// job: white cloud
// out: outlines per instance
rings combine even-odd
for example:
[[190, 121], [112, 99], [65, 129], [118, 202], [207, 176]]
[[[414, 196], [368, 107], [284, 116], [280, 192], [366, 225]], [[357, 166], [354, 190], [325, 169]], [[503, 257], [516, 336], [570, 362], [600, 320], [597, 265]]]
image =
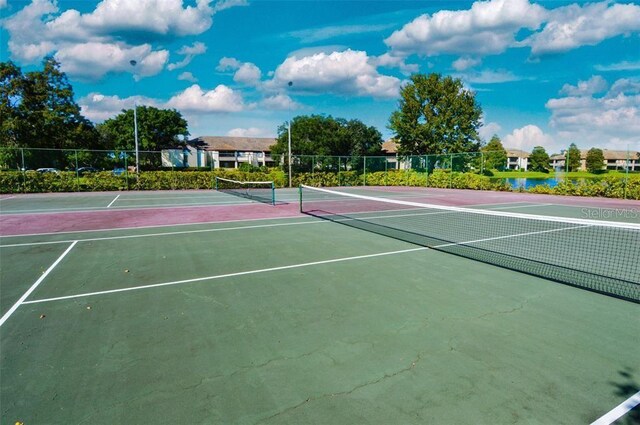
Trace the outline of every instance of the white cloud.
[[259, 84], [262, 75], [260, 70], [255, 64], [247, 62], [241, 65], [235, 73], [233, 78], [235, 82], [252, 86]]
[[190, 72], [183, 72], [178, 76], [178, 80], [185, 81], [193, 82], [197, 82], [199, 80]]
[[476, 72], [469, 72], [465, 74], [461, 74], [460, 77], [466, 82], [476, 84], [494, 84], [518, 81], [522, 80], [523, 78], [518, 76], [507, 70], [483, 70]]
[[406, 58], [402, 56], [396, 56], [386, 53], [377, 57], [371, 57], [370, 60], [375, 66], [380, 67], [386, 67], [397, 68], [405, 75], [409, 75], [418, 72], [419, 68], [417, 64], [406, 64]]
[[[94, 42], [80, 44], [70, 44], [59, 49], [55, 57], [61, 64], [61, 69], [68, 74], [87, 79], [99, 79], [109, 72], [131, 72], [138, 78], [157, 74], [162, 70], [168, 59], [168, 50], [153, 51], [149, 44], [132, 47], [118, 43], [109, 44]], [[134, 67], [129, 63], [132, 58], [136, 58], [138, 64]]]
[[234, 58], [228, 57], [225, 57], [221, 58], [218, 65], [217, 64], [216, 70], [220, 72], [233, 71], [239, 69], [242, 64], [241, 62]]
[[201, 42], [194, 42], [193, 46], [183, 46], [177, 53], [185, 56], [182, 61], [176, 63], [172, 63], [167, 66], [167, 69], [171, 71], [173, 70], [182, 68], [186, 66], [192, 61], [195, 56], [202, 54], [206, 52], [207, 48], [205, 44]]
[[546, 14], [545, 9], [526, 0], [491, 0], [474, 2], [469, 10], [454, 11], [442, 10], [431, 16], [427, 14], [420, 16], [394, 33], [384, 41], [393, 51], [403, 55], [418, 54], [429, 56], [447, 53], [466, 55], [485, 55], [501, 53], [514, 43], [516, 34], [521, 28], [537, 29], [543, 21]]
[[497, 134], [501, 130], [501, 126], [498, 123], [494, 122], [491, 122], [487, 123], [483, 123], [482, 127], [480, 127], [479, 132], [480, 137], [484, 140], [490, 140], [493, 135]]
[[6, 8], [7, 6], [7, 0], [0, 0], [0, 9]]
[[254, 64], [249, 62], [242, 62], [235, 58], [229, 57], [222, 57], [216, 67], [216, 71], [223, 72], [235, 71], [233, 78], [235, 82], [251, 86], [255, 86], [259, 85], [262, 74], [261, 70]]
[[272, 137], [272, 131], [253, 127], [249, 128], [233, 128], [227, 132], [227, 136], [234, 137]]
[[241, 94], [224, 85], [218, 85], [214, 90], [204, 91], [199, 85], [195, 84], [180, 93], [172, 97], [166, 104], [167, 107], [174, 108], [182, 111], [191, 112], [211, 112], [215, 113], [222, 112], [239, 112], [246, 108]]
[[542, 30], [528, 37], [522, 44], [531, 46], [532, 56], [538, 56], [565, 52], [586, 45], [595, 45], [606, 39], [620, 35], [640, 31], [640, 5], [611, 3], [610, 1], [604, 1], [600, 3], [592, 3], [582, 6], [575, 4], [550, 10], [550, 18]]
[[83, 115], [94, 122], [100, 122], [112, 118], [121, 113], [121, 110], [132, 109], [135, 104], [158, 107], [162, 107], [162, 103], [154, 99], [144, 97], [134, 96], [126, 98], [121, 98], [117, 96], [108, 96], [95, 92], [87, 95], [78, 100]]
[[457, 71], [464, 71], [475, 66], [480, 64], [482, 61], [479, 59], [465, 56], [457, 59], [452, 63], [452, 67]]
[[551, 112], [550, 126], [557, 131], [558, 136], [566, 143], [575, 142], [581, 147], [597, 146], [624, 149], [627, 144], [637, 145], [640, 132], [640, 79], [621, 79], [614, 82], [609, 90], [603, 94], [599, 91], [585, 89], [581, 92], [563, 90], [561, 93], [567, 96], [550, 99], [545, 105]]
[[598, 71], [604, 72], [611, 71], [629, 71], [640, 70], [640, 61], [622, 61], [617, 63], [606, 65], [596, 65], [594, 68]]
[[375, 32], [381, 32], [394, 26], [394, 24], [387, 23], [389, 24], [365, 25], [344, 25], [328, 26], [320, 28], [308, 29], [290, 32], [288, 35], [298, 39], [303, 43], [312, 43], [337, 37], [341, 37], [349, 35], [370, 33]]
[[546, 134], [537, 125], [527, 125], [521, 128], [513, 130], [513, 132], [503, 138], [503, 145], [506, 148], [518, 149], [530, 152], [536, 146], [540, 146], [545, 147], [546, 151], [554, 148], [554, 140], [550, 135]]
[[78, 31], [84, 31], [94, 34], [111, 34], [118, 33], [126, 36], [131, 33], [170, 36], [179, 36], [199, 34], [211, 28], [214, 10], [210, 5], [211, 0], [198, 0], [195, 6], [183, 6], [183, 0], [139, 0], [135, 1], [121, 0], [103, 0], [97, 5], [95, 10], [90, 13], [82, 14], [75, 10], [71, 9], [63, 13], [60, 17], [49, 22], [49, 26], [55, 30], [63, 21], [66, 26], [72, 25], [76, 27]]
[[278, 66], [270, 83], [274, 87], [285, 87], [288, 82], [293, 81], [295, 90], [313, 93], [330, 93], [348, 95], [369, 96], [383, 98], [392, 98], [398, 95], [400, 82], [398, 78], [379, 74], [366, 52], [360, 51], [347, 50], [342, 52], [320, 53], [303, 57], [292, 56], [287, 58], [282, 64]]
[[[113, 62], [113, 67], [102, 59], [121, 51], [131, 51], [144, 46], [147, 50], [151, 44], [140, 44], [139, 39], [174, 39], [181, 36], [199, 34], [211, 28], [213, 16], [216, 12], [232, 6], [244, 4], [243, 1], [227, 0], [211, 6], [211, 0], [196, 0], [194, 6], [183, 6], [183, 0], [103, 0], [97, 4], [94, 10], [84, 14], [72, 8], [60, 13], [56, 0], [34, 0], [26, 6], [1, 22], [9, 35], [7, 43], [11, 58], [21, 63], [37, 63], [47, 54], [55, 53], [63, 68], [73, 76], [89, 78], [99, 78], [108, 72], [126, 72], [130, 70], [117, 61]], [[136, 72], [138, 76], [147, 76], [160, 71], [166, 62], [166, 50], [160, 49], [141, 57], [129, 57], [146, 66]], [[106, 52], [88, 52], [87, 46], [102, 47]], [[172, 69], [182, 66], [184, 61], [172, 65]], [[187, 47], [185, 61], [190, 61], [189, 54]], [[192, 49], [198, 50], [200, 46], [197, 42]], [[80, 57], [75, 53], [89, 54]]]
[[589, 96], [593, 94], [600, 93], [607, 90], [608, 86], [607, 82], [600, 76], [592, 76], [589, 80], [585, 81], [579, 81], [577, 85], [573, 86], [569, 84], [565, 84], [559, 93], [564, 94], [571, 96]]
[[292, 110], [299, 109], [301, 105], [295, 102], [292, 98], [287, 95], [281, 94], [265, 97], [260, 104], [263, 107], [270, 110]]

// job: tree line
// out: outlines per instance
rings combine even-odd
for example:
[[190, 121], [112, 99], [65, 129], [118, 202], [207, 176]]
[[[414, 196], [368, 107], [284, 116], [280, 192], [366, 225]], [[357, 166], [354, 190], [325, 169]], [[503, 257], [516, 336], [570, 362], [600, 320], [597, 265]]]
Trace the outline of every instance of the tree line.
[[[46, 57], [42, 63], [42, 69], [25, 73], [14, 62], [0, 62], [0, 148], [29, 148], [67, 150], [98, 150], [121, 151], [134, 149], [134, 109], [123, 110], [117, 115], [97, 125], [82, 115], [80, 106], [75, 101], [73, 88], [64, 72], [60, 71], [60, 64], [52, 57]], [[137, 111], [139, 150], [159, 150], [184, 145], [185, 139], [189, 134], [187, 122], [177, 110], [164, 110], [149, 106], [138, 106]], [[40, 153], [35, 160], [36, 166], [49, 166], [53, 164], [70, 163], [64, 152], [51, 151]], [[0, 165], [15, 162], [15, 150], [3, 149], [0, 153]], [[34, 155], [32, 151], [26, 155]]]
[[[42, 69], [25, 73], [11, 61], [0, 63], [0, 147], [129, 151], [134, 149], [134, 109], [124, 109], [116, 116], [96, 125], [82, 115], [79, 105], [75, 102], [73, 88], [54, 57], [46, 57], [42, 63]], [[487, 168], [500, 170], [506, 168], [506, 151], [496, 135], [485, 145], [478, 134], [482, 123], [482, 109], [471, 90], [465, 89], [461, 80], [433, 73], [428, 75], [414, 74], [401, 89], [397, 108], [389, 118], [388, 127], [395, 134], [394, 138], [399, 156], [477, 152], [484, 151]], [[381, 155], [384, 141], [380, 132], [374, 127], [366, 125], [357, 119], [349, 120], [318, 114], [296, 117], [278, 127], [276, 142], [272, 147], [272, 152], [276, 157], [288, 153], [289, 124], [291, 128], [292, 151], [295, 155], [346, 156]], [[179, 111], [159, 109], [151, 106], [138, 106], [136, 110], [138, 127], [139, 149], [153, 151], [184, 146], [189, 135], [188, 124]], [[549, 171], [549, 156], [543, 147], [536, 146], [529, 156], [529, 170]], [[602, 169], [604, 158], [602, 150], [593, 148], [587, 156], [587, 167], [594, 170]], [[567, 152], [568, 170], [577, 170], [580, 166], [580, 150], [572, 143]]]

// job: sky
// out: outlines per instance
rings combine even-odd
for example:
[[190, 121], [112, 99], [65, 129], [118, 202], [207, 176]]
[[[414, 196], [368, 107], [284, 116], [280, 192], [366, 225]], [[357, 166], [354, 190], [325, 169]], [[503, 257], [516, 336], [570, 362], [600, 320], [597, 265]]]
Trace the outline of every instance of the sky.
[[97, 124], [136, 104], [178, 109], [187, 120], [191, 136], [226, 136], [275, 137], [278, 127], [295, 115], [323, 114], [346, 119], [357, 119], [378, 129], [386, 140], [394, 136], [388, 125], [390, 114], [398, 108], [399, 92], [411, 74], [435, 72], [461, 79], [467, 89], [473, 90], [483, 110], [482, 138], [487, 141], [496, 133], [507, 147], [530, 151], [536, 145], [556, 153], [573, 142], [583, 149], [593, 147], [640, 150], [640, 3], [619, 1], [581, 2], [516, 0], [444, 1], [177, 0], [0, 0], [0, 60], [12, 60], [26, 72], [40, 68], [44, 56], [53, 54], [70, 80], [83, 114]]

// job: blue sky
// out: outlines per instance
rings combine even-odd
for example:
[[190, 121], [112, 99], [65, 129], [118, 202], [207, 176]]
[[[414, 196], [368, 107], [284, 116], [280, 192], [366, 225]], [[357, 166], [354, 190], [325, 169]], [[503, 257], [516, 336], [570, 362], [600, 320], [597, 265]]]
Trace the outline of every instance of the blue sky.
[[191, 135], [275, 136], [278, 125], [298, 114], [328, 114], [349, 119], [356, 118], [379, 129], [385, 138], [394, 136], [387, 126], [389, 116], [397, 106], [399, 89], [411, 73], [442, 73], [462, 79], [466, 87], [475, 91], [484, 112], [483, 138], [498, 134], [506, 146], [529, 151], [538, 144], [555, 153], [573, 141], [581, 148], [640, 149], [640, 4], [631, 2], [577, 2], [516, 0], [460, 1], [416, 1], [122, 0], [82, 1], [48, 0], [0, 0], [0, 51], [2, 61], [13, 60], [26, 71], [37, 68], [45, 55], [54, 55], [74, 86], [77, 101], [87, 117], [98, 123], [137, 103], [177, 109], [187, 118]]

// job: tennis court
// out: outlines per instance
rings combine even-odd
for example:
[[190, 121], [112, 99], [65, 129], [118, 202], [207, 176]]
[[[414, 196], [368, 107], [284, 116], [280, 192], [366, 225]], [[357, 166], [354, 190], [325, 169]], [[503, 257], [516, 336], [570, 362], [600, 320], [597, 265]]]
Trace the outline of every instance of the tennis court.
[[[300, 211], [298, 190], [277, 189], [275, 206], [215, 191], [16, 195], [0, 197], [0, 285], [1, 423], [111, 423], [368, 424], [454, 423], [459, 424], [609, 423], [628, 424], [640, 422], [637, 404], [640, 390], [640, 304], [472, 259], [353, 226], [354, 210], [342, 205], [336, 213], [348, 216], [346, 222]], [[629, 223], [632, 229], [640, 224], [640, 202], [509, 193], [413, 188], [366, 188], [340, 189], [354, 195], [489, 211]], [[608, 279], [637, 281], [638, 264], [625, 264], [638, 258], [637, 232], [626, 233], [619, 244], [596, 235], [570, 237], [572, 230], [544, 234], [562, 234], [562, 251], [545, 251], [538, 245], [530, 250], [536, 261], [550, 261], [572, 250], [585, 274], [602, 272]], [[482, 247], [499, 253], [503, 245], [515, 249], [528, 243], [524, 231], [499, 229], [490, 242], [481, 220], [470, 222], [468, 238], [454, 244], [482, 241]], [[405, 228], [415, 221], [403, 213], [400, 222]], [[380, 217], [374, 209], [357, 217]], [[330, 198], [322, 205], [341, 205]]]

